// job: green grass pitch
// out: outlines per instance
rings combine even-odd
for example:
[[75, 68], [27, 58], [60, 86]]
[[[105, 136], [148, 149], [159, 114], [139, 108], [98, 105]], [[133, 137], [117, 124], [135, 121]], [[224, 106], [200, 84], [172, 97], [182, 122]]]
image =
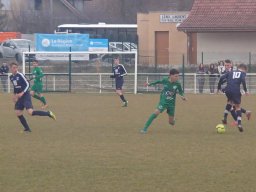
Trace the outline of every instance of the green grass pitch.
[[[1, 122], [0, 131], [0, 192], [7, 192], [208, 192], [225, 191], [239, 192], [243, 191], [250, 192], [256, 191], [256, 168], [255, 164], [256, 158], [256, 137], [255, 114], [256, 96], [252, 95], [247, 97], [243, 96], [243, 107], [253, 111], [251, 120], [247, 121], [243, 116], [244, 133], [240, 133], [236, 128], [229, 126], [224, 134], [217, 134], [215, 127], [221, 120], [226, 99], [224, 95], [187, 95], [188, 101], [184, 102], [178, 97], [176, 107], [176, 123], [175, 127], [168, 125], [168, 118], [165, 112], [154, 121], [147, 134], [140, 134], [140, 130], [156, 106], [159, 98], [159, 94], [140, 94], [136, 95], [126, 94], [129, 104], [128, 108], [122, 108], [120, 100], [115, 94], [44, 94], [49, 103], [49, 109], [56, 113], [57, 121], [42, 117], [26, 117], [32, 130], [30, 134], [20, 133], [21, 126], [14, 112], [10, 94], [1, 94], [0, 111]], [[40, 103], [33, 99], [35, 109], [40, 108]]]

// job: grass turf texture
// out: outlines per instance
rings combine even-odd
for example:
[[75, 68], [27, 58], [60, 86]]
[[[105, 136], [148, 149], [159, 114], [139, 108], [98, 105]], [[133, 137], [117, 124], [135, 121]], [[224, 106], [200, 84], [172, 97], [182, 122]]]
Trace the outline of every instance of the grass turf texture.
[[[80, 94], [45, 94], [50, 106], [50, 110], [56, 113], [57, 121], [41, 117], [26, 117], [33, 133], [20, 134], [21, 126], [14, 113], [10, 95], [2, 93], [0, 108], [1, 123], [0, 130], [0, 188], [2, 192], [137, 192], [206, 192], [226, 191], [239, 192], [243, 191], [252, 192], [256, 190], [256, 168], [255, 164], [256, 156], [256, 130], [254, 113], [250, 122], [243, 117], [244, 132], [240, 133], [236, 128], [228, 126], [225, 134], [217, 134], [215, 126], [221, 121], [226, 98], [222, 95], [187, 95], [188, 101], [184, 102], [177, 98], [176, 113], [176, 123], [175, 127], [168, 125], [168, 118], [165, 112], [158, 117], [149, 128], [148, 134], [139, 134], [149, 116], [154, 110], [159, 98], [159, 94], [133, 95], [126, 95], [130, 105], [126, 108], [122, 108], [119, 99], [116, 95]], [[256, 96], [243, 96], [243, 106], [255, 112], [255, 104]], [[39, 108], [40, 104], [34, 99], [34, 108]]]

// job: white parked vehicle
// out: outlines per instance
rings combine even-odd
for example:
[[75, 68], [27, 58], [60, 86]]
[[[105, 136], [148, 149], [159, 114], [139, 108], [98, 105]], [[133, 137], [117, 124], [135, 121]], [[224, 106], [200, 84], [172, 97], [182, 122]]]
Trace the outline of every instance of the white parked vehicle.
[[[34, 45], [33, 45], [32, 41], [25, 39], [10, 39], [3, 41], [0, 46], [0, 58], [15, 58], [17, 62], [21, 63], [22, 61], [22, 53], [25, 52], [31, 51], [35, 51]], [[35, 55], [30, 55], [28, 59], [28, 57], [26, 57], [26, 61], [27, 61], [31, 60], [32, 62], [35, 58]]]
[[135, 43], [125, 42], [109, 42], [109, 50], [112, 51], [137, 51], [137, 45]]

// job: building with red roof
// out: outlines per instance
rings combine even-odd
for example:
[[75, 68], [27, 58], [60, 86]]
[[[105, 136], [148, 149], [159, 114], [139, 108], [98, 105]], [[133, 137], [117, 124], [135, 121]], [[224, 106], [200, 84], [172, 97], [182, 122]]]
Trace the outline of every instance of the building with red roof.
[[[188, 38], [188, 59], [189, 63], [212, 62], [223, 59], [229, 58], [234, 61], [239, 62], [244, 62], [249, 61], [249, 52], [256, 53], [256, 0], [250, 0], [195, 0], [187, 19], [178, 26], [178, 30], [185, 32]], [[202, 55], [204, 55], [204, 60], [202, 59]]]

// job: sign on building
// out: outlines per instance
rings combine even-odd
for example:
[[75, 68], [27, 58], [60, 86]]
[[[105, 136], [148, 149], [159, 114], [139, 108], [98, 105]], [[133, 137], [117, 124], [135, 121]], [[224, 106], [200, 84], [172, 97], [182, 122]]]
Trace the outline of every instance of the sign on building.
[[160, 17], [160, 22], [163, 23], [180, 23], [184, 21], [188, 16], [189, 15], [181, 15], [165, 14], [161, 14]]

